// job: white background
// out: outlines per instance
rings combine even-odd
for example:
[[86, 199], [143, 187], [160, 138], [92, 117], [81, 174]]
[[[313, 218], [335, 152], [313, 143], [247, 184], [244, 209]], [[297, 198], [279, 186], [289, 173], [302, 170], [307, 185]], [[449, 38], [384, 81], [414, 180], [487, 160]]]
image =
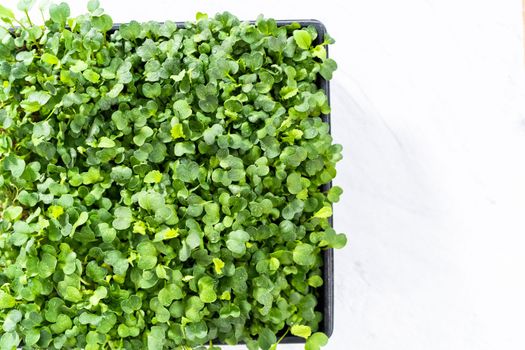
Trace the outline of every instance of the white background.
[[[117, 23], [135, 20], [193, 20], [196, 11], [214, 13], [227, 10], [244, 19], [253, 19], [260, 13], [278, 19], [316, 18], [324, 22], [337, 43], [330, 50], [340, 67], [332, 82], [333, 132], [335, 141], [344, 145], [344, 160], [340, 163], [337, 183], [345, 189], [343, 200], [335, 208], [336, 230], [348, 233], [349, 247], [336, 253], [336, 310], [335, 331], [327, 348], [339, 350], [500, 349], [525, 349], [525, 147], [524, 71], [521, 0], [451, 0], [249, 1], [106, 1], [101, 3]], [[74, 15], [84, 10], [85, 1], [70, 1]], [[288, 345], [280, 349], [297, 349], [301, 347]], [[2, 1], [12, 8], [15, 1]]]

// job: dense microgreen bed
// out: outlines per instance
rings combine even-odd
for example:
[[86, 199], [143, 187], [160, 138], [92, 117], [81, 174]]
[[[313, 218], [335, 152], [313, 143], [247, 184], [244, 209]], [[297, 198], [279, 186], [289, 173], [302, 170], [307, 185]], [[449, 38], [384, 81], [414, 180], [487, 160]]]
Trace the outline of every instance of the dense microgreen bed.
[[174, 22], [124, 24], [113, 32], [113, 23], [94, 0], [88, 3], [89, 13], [71, 19], [68, 4], [51, 5], [44, 13], [45, 25], [34, 25], [27, 14], [34, 1], [21, 1], [22, 20], [0, 5], [0, 84], [0, 286], [0, 349], [56, 349], [161, 349], [218, 348], [210, 344], [245, 342], [249, 349], [275, 349], [280, 335], [291, 334], [307, 338], [306, 349], [315, 350], [327, 342], [325, 334], [317, 333], [322, 314], [315, 309], [322, 284], [322, 249], [344, 247], [347, 238], [330, 228], [331, 206], [343, 191], [336, 186], [324, 193], [321, 187], [336, 176], [335, 164], [341, 157], [341, 146], [334, 144], [322, 116], [330, 111], [326, 94], [315, 85], [319, 77], [330, 79], [336, 63], [326, 57], [325, 46], [332, 42], [328, 35], [323, 43], [315, 44], [316, 29], [295, 24], [278, 27], [274, 20], [259, 18], [255, 24], [243, 23], [227, 12], [210, 18], [203, 14], [180, 29]]

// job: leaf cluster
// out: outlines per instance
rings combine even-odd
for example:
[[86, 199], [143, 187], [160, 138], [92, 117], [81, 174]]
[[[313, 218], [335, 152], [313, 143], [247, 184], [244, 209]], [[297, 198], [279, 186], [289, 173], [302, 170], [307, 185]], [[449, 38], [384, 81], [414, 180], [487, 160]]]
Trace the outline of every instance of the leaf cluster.
[[321, 189], [336, 176], [335, 163], [341, 159], [341, 146], [334, 144], [323, 116], [330, 111], [327, 96], [316, 84], [320, 77], [330, 79], [337, 64], [325, 55], [330, 39], [320, 42], [315, 27], [302, 28], [296, 23], [279, 27], [275, 20], [259, 17], [254, 24], [245, 23], [226, 12], [210, 18], [203, 14], [179, 29], [174, 22], [125, 23], [114, 31], [112, 18], [104, 13], [96, 0], [90, 0], [87, 13], [73, 18], [66, 3], [49, 6], [43, 27], [32, 23], [27, 13], [35, 1], [21, 1], [19, 7], [28, 17], [18, 20], [12, 11], [0, 5], [0, 79], [0, 271], [0, 349], [51, 349], [187, 349], [218, 341], [229, 344], [245, 342], [249, 349], [275, 349], [276, 335], [288, 331], [307, 339], [306, 349], [317, 349], [326, 343], [326, 336], [317, 332], [322, 315], [316, 308], [323, 279], [321, 250], [344, 247], [347, 238], [330, 227], [331, 205], [340, 199], [341, 188]]

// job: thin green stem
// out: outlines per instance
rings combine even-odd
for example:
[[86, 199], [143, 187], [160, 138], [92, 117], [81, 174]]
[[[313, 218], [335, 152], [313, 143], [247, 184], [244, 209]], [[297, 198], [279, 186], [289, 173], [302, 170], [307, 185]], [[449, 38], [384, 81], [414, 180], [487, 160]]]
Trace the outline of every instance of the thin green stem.
[[276, 344], [276, 345], [280, 343], [285, 337], [288, 333], [289, 333], [290, 329], [289, 327], [284, 334], [280, 337]]
[[57, 103], [53, 108], [52, 110], [47, 116], [44, 120], [48, 120], [55, 111], [56, 111], [57, 107], [59, 107], [60, 103]]
[[33, 24], [31, 20], [27, 10], [24, 11], [24, 12], [28, 21], [31, 27], [32, 25], [33, 27]]
[[10, 20], [8, 20], [9, 25], [10, 25], [13, 32], [14, 34], [15, 28], [15, 27], [12, 21]]
[[27, 27], [22, 24], [24, 23], [22, 23], [16, 19], [15, 18], [15, 22], [19, 24], [22, 29], [27, 30]]

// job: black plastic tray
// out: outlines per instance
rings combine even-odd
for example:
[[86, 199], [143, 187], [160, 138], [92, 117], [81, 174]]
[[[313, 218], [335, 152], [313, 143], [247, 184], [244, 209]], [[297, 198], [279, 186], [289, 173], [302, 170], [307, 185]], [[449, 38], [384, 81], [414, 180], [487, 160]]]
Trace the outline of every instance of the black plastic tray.
[[[332, 336], [334, 324], [334, 256], [333, 249], [328, 249], [323, 251], [323, 284], [321, 292], [318, 299], [318, 303], [316, 310], [322, 313], [323, 317], [319, 327], [318, 331], [325, 333], [328, 337]], [[304, 19], [302, 20], [280, 20], [276, 21], [278, 26], [288, 25], [292, 23], [298, 23], [303, 27], [312, 26], [316, 28], [318, 35], [313, 44], [319, 44], [323, 42], [326, 32], [326, 28], [324, 24], [318, 20], [312, 19]], [[329, 81], [323, 78], [319, 75], [317, 81], [318, 87], [324, 90], [330, 105], [330, 96]], [[280, 343], [304, 343], [305, 339], [287, 334]], [[324, 122], [328, 123], [331, 131], [331, 121], [330, 114], [321, 116]], [[332, 182], [322, 186], [322, 191], [328, 191], [332, 186]], [[176, 22], [178, 27], [184, 27], [187, 22]], [[115, 24], [111, 30], [118, 30], [121, 24]], [[329, 217], [329, 222], [333, 228], [333, 217]], [[328, 47], [326, 47], [327, 55], [328, 58]], [[255, 23], [255, 21], [250, 21], [250, 23]]]

